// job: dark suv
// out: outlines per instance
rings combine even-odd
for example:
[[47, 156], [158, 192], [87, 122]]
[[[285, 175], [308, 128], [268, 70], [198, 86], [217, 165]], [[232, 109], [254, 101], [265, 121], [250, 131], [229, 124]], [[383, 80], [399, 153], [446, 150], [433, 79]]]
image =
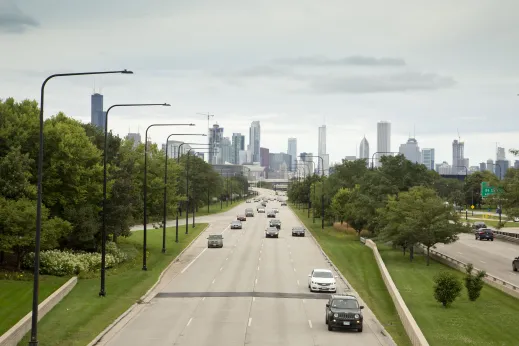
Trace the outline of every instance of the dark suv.
[[518, 271], [519, 269], [519, 257], [516, 257], [513, 261], [512, 263], [513, 271]]
[[362, 310], [364, 306], [359, 305], [357, 298], [351, 295], [332, 294], [326, 306], [325, 322], [328, 326], [328, 330], [331, 331], [335, 328], [354, 329], [362, 333], [363, 325], [363, 319]]
[[484, 239], [493, 241], [494, 239], [494, 235], [492, 229], [482, 228], [475, 232], [475, 239], [478, 240], [482, 240]]
[[480, 221], [475, 222], [472, 226], [472, 228], [476, 231], [482, 228], [487, 228], [487, 226], [484, 222]]
[[274, 219], [270, 221], [269, 224], [270, 227], [275, 227], [279, 230], [281, 227], [281, 221], [278, 219]]

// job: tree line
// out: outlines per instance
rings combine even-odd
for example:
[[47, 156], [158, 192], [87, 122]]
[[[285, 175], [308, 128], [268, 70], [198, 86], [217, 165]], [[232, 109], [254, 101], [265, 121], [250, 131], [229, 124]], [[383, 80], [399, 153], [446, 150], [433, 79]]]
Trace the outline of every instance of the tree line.
[[[288, 190], [289, 200], [301, 206], [310, 206], [310, 210], [316, 217], [320, 217], [323, 201], [325, 221], [331, 224], [335, 222], [345, 222], [359, 233], [363, 231], [382, 240], [392, 242], [394, 246], [400, 246], [404, 252], [408, 249], [412, 261], [414, 245], [423, 244], [428, 250], [438, 243], [449, 243], [457, 240], [457, 234], [470, 231], [453, 206], [483, 208], [489, 205], [494, 206], [501, 205], [508, 219], [519, 216], [519, 169], [509, 169], [504, 179], [500, 181], [497, 176], [488, 171], [478, 172], [468, 175], [464, 180], [441, 177], [437, 172], [427, 169], [424, 165], [412, 163], [402, 155], [381, 157], [381, 167], [373, 169], [368, 168], [365, 160], [345, 161], [335, 166], [332, 174], [327, 177], [315, 175], [292, 180]], [[501, 192], [497, 195], [484, 199], [481, 195], [481, 184], [484, 180]]]
[[[63, 249], [95, 251], [99, 248], [102, 204], [103, 176], [103, 156], [104, 134], [103, 130], [59, 113], [45, 120], [44, 127], [43, 197], [42, 224], [42, 250]], [[19, 265], [24, 255], [34, 250], [36, 211], [37, 158], [39, 146], [39, 107], [36, 101], [25, 100], [18, 102], [11, 98], [0, 101], [0, 265], [6, 254], [14, 254]], [[106, 209], [107, 233], [115, 242], [118, 236], [128, 236], [132, 225], [143, 222], [144, 145], [118, 137], [110, 132], [107, 145], [108, 194]], [[248, 182], [246, 176], [223, 177], [201, 158], [190, 155], [186, 171], [187, 155], [182, 155], [179, 163], [174, 159], [168, 159], [167, 202], [167, 213], [170, 218], [175, 218], [178, 204], [183, 209], [200, 208], [213, 200], [230, 198], [230, 191], [238, 195], [248, 194]], [[154, 144], [148, 147], [147, 180], [147, 202], [148, 218], [151, 222], [162, 220], [165, 160], [165, 153]], [[189, 175], [189, 201], [186, 197], [186, 175]]]

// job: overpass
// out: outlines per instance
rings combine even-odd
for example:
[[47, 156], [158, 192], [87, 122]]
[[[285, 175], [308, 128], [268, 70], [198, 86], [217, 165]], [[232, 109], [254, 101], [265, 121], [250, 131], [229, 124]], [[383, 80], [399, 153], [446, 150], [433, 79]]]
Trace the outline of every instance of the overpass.
[[277, 189], [282, 190], [286, 190], [288, 189], [289, 179], [262, 179], [260, 180], [249, 180], [249, 186], [257, 187], [261, 187], [262, 182], [263, 183], [267, 183], [271, 184]]

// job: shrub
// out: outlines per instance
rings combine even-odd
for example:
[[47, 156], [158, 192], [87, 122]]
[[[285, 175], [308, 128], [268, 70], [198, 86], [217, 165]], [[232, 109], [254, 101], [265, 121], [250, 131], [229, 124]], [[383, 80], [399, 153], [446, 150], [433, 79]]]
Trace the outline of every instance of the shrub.
[[434, 289], [434, 296], [437, 301], [441, 303], [444, 307], [448, 307], [460, 294], [462, 289], [462, 285], [455, 275], [447, 272], [440, 272], [434, 279], [435, 284]]
[[[86, 272], [94, 272], [101, 269], [101, 253], [78, 252], [54, 250], [49, 250], [40, 252], [40, 274], [59, 276], [75, 275]], [[127, 260], [128, 256], [113, 243], [107, 243], [105, 262], [106, 268], [110, 268]], [[23, 264], [25, 268], [34, 268], [34, 253], [30, 253], [24, 257]]]
[[487, 273], [484, 271], [478, 271], [474, 276], [473, 271], [473, 266], [470, 262], [466, 268], [465, 286], [467, 289], [469, 300], [476, 301], [480, 296], [484, 283], [483, 279]]

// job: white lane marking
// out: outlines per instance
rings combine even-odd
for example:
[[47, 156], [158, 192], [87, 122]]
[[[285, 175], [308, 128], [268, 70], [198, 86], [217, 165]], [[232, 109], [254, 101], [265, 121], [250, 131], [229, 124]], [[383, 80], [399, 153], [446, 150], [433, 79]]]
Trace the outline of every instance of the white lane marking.
[[202, 301], [204, 301], [206, 297], [204, 297], [203, 296]]
[[212, 284], [214, 284], [216, 279], [213, 279]]
[[221, 267], [220, 270], [221, 272], [223, 269], [223, 267]]
[[181, 274], [185, 272], [201, 255], [207, 250], [207, 248], [203, 248], [205, 249], [203, 250], [188, 264], [181, 272]]
[[259, 261], [261, 261], [261, 257], [259, 257]]
[[291, 252], [289, 252], [289, 255], [291, 255]]
[[248, 321], [248, 327], [250, 327], [251, 326], [252, 318], [250, 317]]
[[229, 229], [230, 225], [229, 225], [219, 234], [222, 234]]
[[294, 272], [296, 272], [296, 268], [294, 268]]
[[186, 326], [187, 327], [190, 325], [193, 319], [194, 318], [190, 318]]
[[258, 282], [258, 279], [255, 279], [255, 284], [259, 283]]
[[305, 303], [305, 299], [303, 299], [302, 302]]
[[257, 268], [258, 272], [260, 270], [260, 266], [258, 266]]
[[291, 257], [290, 261], [293, 263], [293, 259]]
[[487, 262], [480, 260], [480, 262], [485, 264]]
[[308, 320], [309, 326], [311, 328], [312, 328], [312, 324], [311, 320]]
[[297, 284], [299, 287], [300, 283], [299, 280], [297, 280]]
[[253, 297], [253, 302], [255, 302], [255, 297]]
[[228, 256], [226, 259], [227, 262], [228, 258]]

